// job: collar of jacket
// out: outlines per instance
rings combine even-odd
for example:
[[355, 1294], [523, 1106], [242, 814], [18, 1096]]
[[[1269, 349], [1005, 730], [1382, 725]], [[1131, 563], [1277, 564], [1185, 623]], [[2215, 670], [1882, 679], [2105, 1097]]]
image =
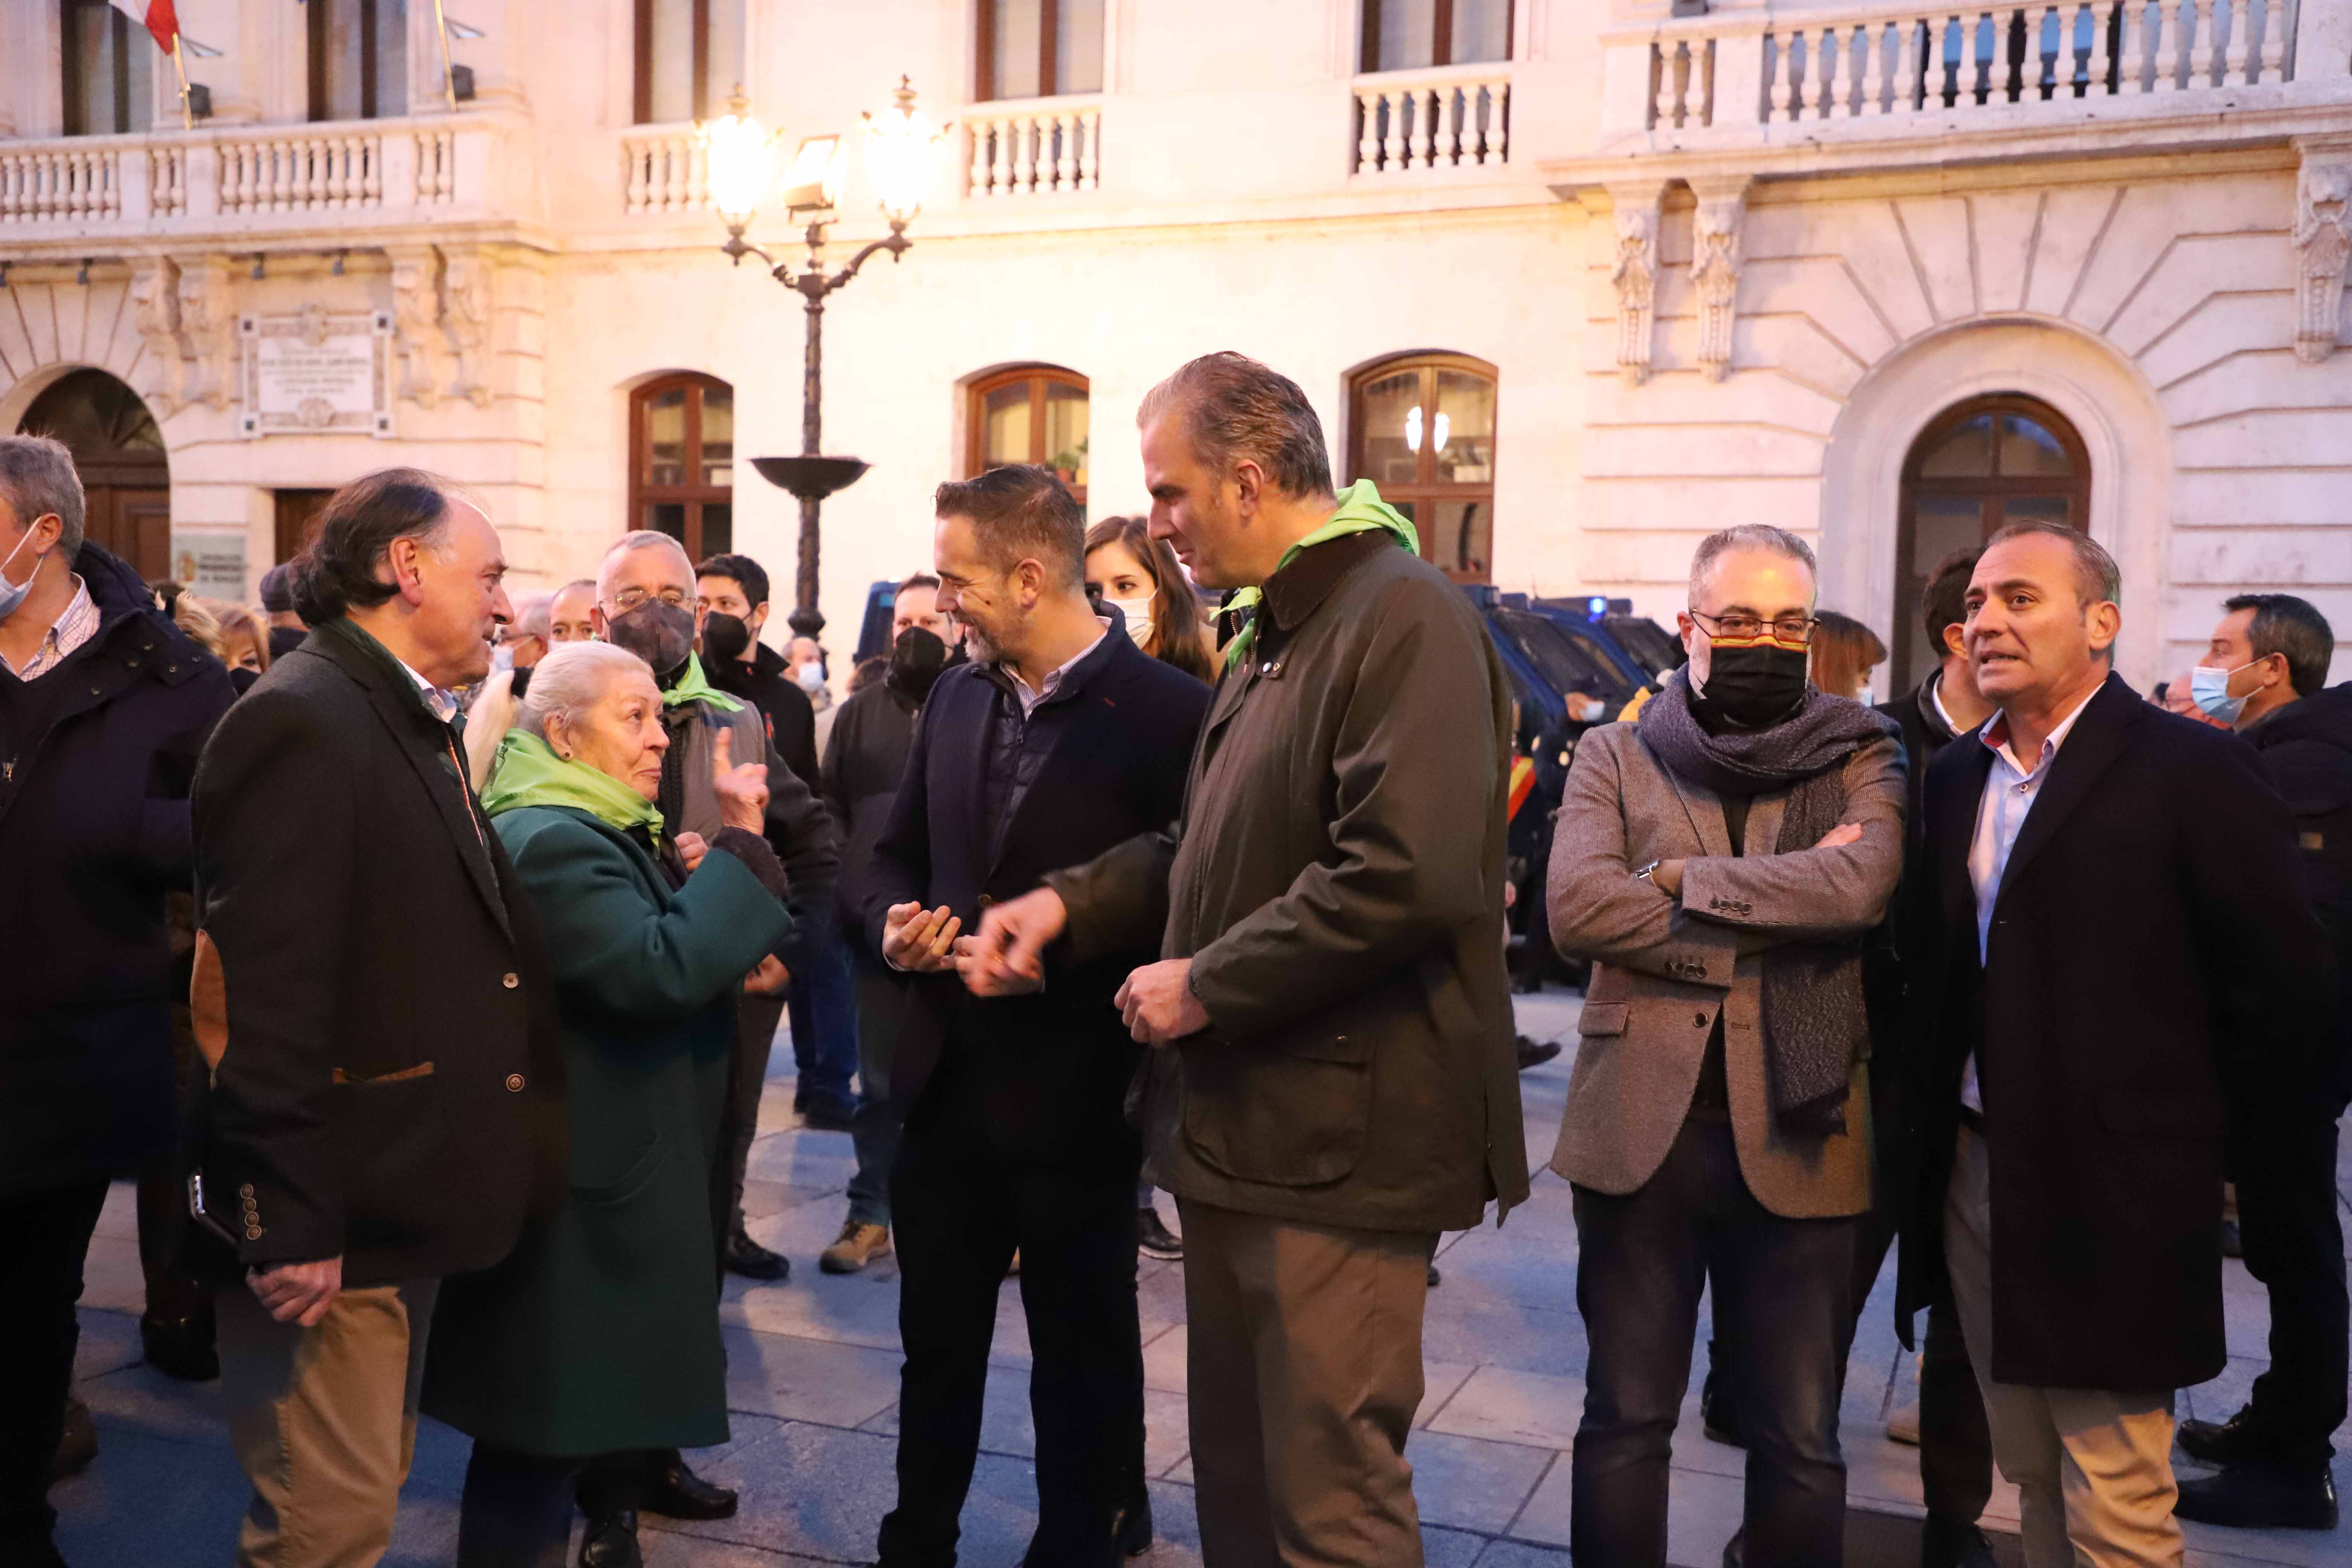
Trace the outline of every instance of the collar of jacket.
[[2241, 733], [2258, 751], [2293, 741], [2317, 742], [2352, 753], [2352, 682], [2346, 682], [2295, 700], [2262, 718]]
[[137, 573], [127, 563], [98, 545], [86, 542], [73, 560], [73, 572], [81, 578], [100, 617], [99, 628], [83, 646], [83, 650], [113, 649], [117, 638], [136, 642], [139, 653], [149, 656], [147, 673], [165, 686], [176, 686], [194, 676], [209, 655], [153, 603], [152, 594]]
[[1286, 633], [1302, 624], [1353, 570], [1372, 557], [1397, 546], [1394, 538], [1384, 531], [1374, 530], [1345, 535], [1311, 547], [1267, 578], [1264, 585], [1264, 605], [1276, 627]]
[[343, 616], [314, 627], [308, 644], [327, 654], [355, 677], [388, 694], [402, 711], [436, 729], [446, 728], [425, 702], [415, 680], [398, 658], [376, 638]]
[[1912, 694], [1915, 705], [1928, 731], [1947, 741], [1956, 738], [1957, 732], [1946, 722], [1938, 706], [1937, 692], [1941, 674], [1939, 670], [1923, 679]]
[[[1036, 710], [1075, 699], [1112, 658], [1118, 645], [1134, 646], [1115, 624], [1072, 666], [1052, 691], [1039, 700]], [[992, 661], [978, 668], [980, 676], [1018, 702], [1017, 677], [1003, 668], [999, 661]]]
[[755, 641], [752, 647], [752, 657], [749, 662], [752, 675], [759, 679], [787, 681], [787, 664], [782, 655], [772, 647], [762, 642]]

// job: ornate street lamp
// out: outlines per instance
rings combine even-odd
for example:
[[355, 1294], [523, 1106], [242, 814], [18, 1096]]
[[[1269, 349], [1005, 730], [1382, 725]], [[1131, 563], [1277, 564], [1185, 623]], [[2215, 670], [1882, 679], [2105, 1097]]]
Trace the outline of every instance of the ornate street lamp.
[[815, 637], [824, 625], [818, 601], [821, 501], [860, 478], [869, 466], [856, 458], [821, 455], [822, 322], [825, 298], [848, 283], [877, 251], [888, 251], [895, 261], [913, 246], [904, 231], [916, 215], [930, 170], [932, 150], [942, 139], [916, 107], [910, 81], [903, 76], [891, 110], [864, 116], [870, 168], [890, 233], [859, 249], [838, 272], [827, 274], [822, 258], [825, 226], [834, 221], [845, 150], [839, 136], [811, 137], [802, 142], [780, 194], [790, 216], [809, 215], [803, 237], [808, 254], [804, 268], [797, 272], [743, 237], [763, 195], [772, 189], [774, 136], [751, 118], [739, 89], [727, 115], [702, 129], [712, 202], [729, 229], [723, 250], [739, 266], [747, 254], [770, 264], [774, 279], [803, 296], [806, 319], [802, 455], [757, 458], [751, 464], [763, 478], [800, 498], [802, 516], [794, 607], [787, 621], [795, 635]]

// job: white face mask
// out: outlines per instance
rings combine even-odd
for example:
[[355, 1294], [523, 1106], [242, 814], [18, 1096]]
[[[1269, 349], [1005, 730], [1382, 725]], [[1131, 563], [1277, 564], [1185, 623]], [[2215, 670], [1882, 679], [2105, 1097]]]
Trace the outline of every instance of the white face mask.
[[0, 621], [4, 621], [15, 613], [27, 595], [37, 567], [37, 557], [34, 571], [28, 572], [23, 583], [12, 583], [7, 579], [5, 568], [13, 564], [16, 556], [30, 541], [32, 531], [28, 528], [5, 559], [0, 561]]
[[809, 661], [795, 667], [793, 672], [793, 680], [805, 692], [813, 695], [825, 685], [825, 678], [822, 665], [815, 661]]
[[1117, 608], [1124, 617], [1126, 631], [1139, 647], [1150, 639], [1152, 630], [1152, 599], [1115, 599], [1106, 597], [1102, 603]]

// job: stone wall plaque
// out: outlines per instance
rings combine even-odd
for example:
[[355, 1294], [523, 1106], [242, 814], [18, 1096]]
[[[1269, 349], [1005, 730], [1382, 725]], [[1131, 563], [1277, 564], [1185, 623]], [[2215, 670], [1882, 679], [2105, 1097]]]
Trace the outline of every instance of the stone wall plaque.
[[242, 604], [247, 598], [247, 538], [243, 532], [174, 531], [171, 542], [171, 575], [197, 595]]
[[249, 438], [283, 434], [366, 434], [379, 437], [393, 437], [394, 344], [391, 311], [331, 312], [314, 303], [290, 314], [240, 317], [238, 332], [243, 343], [239, 434]]

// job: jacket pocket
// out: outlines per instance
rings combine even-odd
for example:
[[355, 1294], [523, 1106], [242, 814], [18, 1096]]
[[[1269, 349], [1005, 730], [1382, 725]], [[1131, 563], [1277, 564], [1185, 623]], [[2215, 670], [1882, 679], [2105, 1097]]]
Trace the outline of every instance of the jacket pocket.
[[435, 1062], [427, 1061], [404, 1069], [372, 1077], [354, 1077], [340, 1067], [331, 1069], [331, 1081], [336, 1084], [366, 1087], [407, 1081], [430, 1077], [436, 1072]]
[[2227, 1136], [2226, 1109], [2216, 1096], [2199, 1090], [2163, 1089], [2134, 1086], [2108, 1086], [2095, 1090], [2102, 1125], [2111, 1131], [2176, 1139], [2219, 1141]]
[[572, 1193], [585, 1206], [607, 1206], [624, 1204], [645, 1193], [658, 1174], [665, 1151], [661, 1139], [656, 1134], [616, 1180], [592, 1182], [572, 1181]]
[[1607, 1037], [1622, 1035], [1628, 1026], [1629, 1008], [1625, 1003], [1598, 1003], [1587, 1001], [1580, 1013], [1577, 1032], [1582, 1037]]
[[1280, 1043], [1213, 1044], [1185, 1052], [1182, 1129], [1190, 1150], [1209, 1168], [1238, 1179], [1286, 1186], [1319, 1185], [1341, 1180], [1354, 1171], [1362, 1155], [1370, 1115], [1374, 1039], [1369, 1032], [1315, 1030]]

